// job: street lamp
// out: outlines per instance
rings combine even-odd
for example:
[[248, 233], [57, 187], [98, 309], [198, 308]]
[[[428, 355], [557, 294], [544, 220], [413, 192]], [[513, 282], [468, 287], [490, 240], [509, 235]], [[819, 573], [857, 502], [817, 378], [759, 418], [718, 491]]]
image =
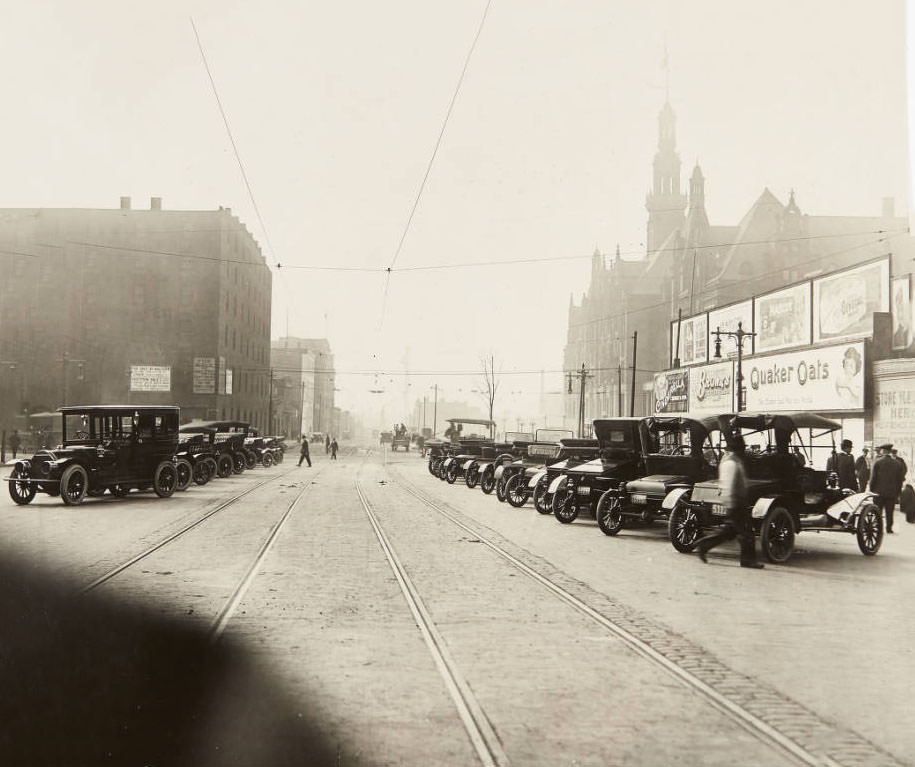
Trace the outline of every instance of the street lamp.
[[755, 332], [744, 331], [742, 327], [742, 322], [738, 322], [737, 331], [722, 331], [718, 327], [713, 333], [715, 336], [715, 350], [714, 359], [721, 359], [721, 336], [723, 335], [734, 339], [737, 347], [737, 372], [736, 376], [737, 390], [737, 412], [742, 412], [744, 409], [742, 377], [742, 367], [743, 343], [745, 339], [755, 337]]

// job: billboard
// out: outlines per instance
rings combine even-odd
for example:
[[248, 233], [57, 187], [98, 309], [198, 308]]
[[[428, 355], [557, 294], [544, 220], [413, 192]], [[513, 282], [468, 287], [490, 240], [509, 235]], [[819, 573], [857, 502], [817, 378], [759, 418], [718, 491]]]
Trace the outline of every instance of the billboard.
[[910, 275], [894, 278], [892, 282], [892, 294], [893, 300], [892, 304], [893, 324], [892, 350], [900, 350], [907, 348], [912, 341], [912, 324], [913, 318], [912, 313]]
[[813, 301], [814, 315], [813, 342], [846, 340], [871, 335], [873, 330], [873, 312], [889, 312], [889, 259], [877, 261], [814, 280], [813, 285]]
[[[739, 324], [744, 332], [753, 332], [753, 304], [751, 299], [740, 303], [709, 311], [708, 316], [708, 324], [710, 353], [715, 354], [711, 348], [715, 341], [713, 333], [717, 329], [723, 332], [736, 332]], [[721, 352], [723, 357], [736, 356], [737, 351], [736, 342], [722, 335]], [[754, 353], [753, 338], [749, 337], [744, 341], [743, 354], [748, 355]]]
[[[708, 358], [708, 317], [705, 313], [680, 320], [679, 353], [674, 353], [674, 358], [679, 357], [681, 366], [706, 362]], [[677, 339], [677, 321], [672, 321], [671, 326], [671, 350], [676, 349]]]
[[689, 405], [689, 370], [672, 370], [654, 374], [654, 389], [655, 413], [686, 413]]
[[130, 365], [130, 392], [170, 392], [170, 386], [171, 367], [167, 366]]
[[762, 352], [809, 344], [811, 339], [811, 288], [809, 282], [794, 286], [758, 297], [754, 301], [755, 323], [755, 352]]
[[688, 410], [691, 415], [723, 414], [735, 411], [735, 383], [734, 362], [727, 361], [709, 365], [689, 368]]
[[781, 411], [806, 410], [811, 411], [864, 410], [864, 346], [863, 341], [760, 357], [743, 361], [744, 384], [746, 391], [745, 407], [750, 411]]
[[216, 358], [210, 357], [193, 357], [193, 394], [212, 394], [216, 392]]

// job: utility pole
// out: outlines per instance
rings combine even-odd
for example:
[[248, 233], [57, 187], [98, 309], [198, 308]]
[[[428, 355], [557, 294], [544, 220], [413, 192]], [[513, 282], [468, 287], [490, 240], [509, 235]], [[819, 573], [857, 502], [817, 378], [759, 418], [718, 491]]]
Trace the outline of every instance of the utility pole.
[[630, 413], [630, 417], [634, 416], [635, 395], [636, 383], [636, 369], [637, 347], [637, 331], [634, 331], [633, 336], [633, 350], [632, 369], [631, 392]]
[[437, 382], [434, 386], [434, 404], [433, 425], [432, 436], [434, 439], [436, 433], [437, 425]]
[[268, 417], [267, 431], [271, 436], [274, 432], [273, 425], [273, 411], [274, 389], [274, 371], [271, 367], [269, 370], [269, 394]]
[[586, 379], [595, 375], [588, 372], [584, 363], [582, 363], [580, 371], [574, 373], [570, 371], [567, 373], [568, 379], [568, 393], [572, 394], [572, 381], [573, 377], [579, 377], [579, 407], [578, 434], [579, 438], [584, 438], [585, 426], [585, 393]]
[[623, 403], [622, 396], [622, 368], [621, 363], [618, 363], [618, 367], [617, 400], [617, 415], [618, 417], [622, 416]]

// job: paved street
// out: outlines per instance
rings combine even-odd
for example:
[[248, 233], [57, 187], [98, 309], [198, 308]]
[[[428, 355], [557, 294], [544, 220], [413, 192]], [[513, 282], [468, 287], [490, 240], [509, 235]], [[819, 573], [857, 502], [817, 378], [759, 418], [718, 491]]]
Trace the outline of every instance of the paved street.
[[[269, 731], [292, 755], [297, 737], [272, 720], [312, 725], [325, 745], [310, 752], [315, 761], [351, 765], [512, 763], [517, 765], [794, 764], [811, 754], [823, 764], [914, 764], [915, 736], [907, 723], [907, 696], [915, 671], [910, 639], [914, 620], [905, 589], [915, 575], [915, 528], [901, 522], [875, 558], [862, 557], [852, 536], [802, 533], [790, 562], [757, 572], [738, 568], [736, 547], [715, 550], [708, 565], [673, 550], [661, 525], [606, 537], [587, 519], [565, 526], [527, 506], [517, 510], [458, 482], [452, 486], [431, 477], [417, 454], [346, 453], [333, 463], [317, 450], [311, 470], [288, 461], [160, 499], [151, 494], [92, 500], [72, 509], [41, 493], [29, 507], [0, 502], [0, 531], [6, 558], [33, 564], [80, 590], [242, 492], [251, 492], [74, 601], [102, 599], [128, 609], [142, 605], [173, 625], [208, 633], [215, 647], [239, 647], [262, 674], [258, 689], [222, 683], [198, 745], [213, 763], [240, 763], [239, 754]], [[480, 757], [455, 700], [455, 686], [493, 735], [488, 757]], [[273, 715], [252, 716], [259, 694], [284, 701]], [[411, 588], [431, 627], [422, 631], [403, 593]], [[372, 524], [376, 522], [399, 568], [396, 575]], [[547, 589], [541, 578], [554, 585], [568, 600]], [[429, 651], [438, 643], [444, 662]]]

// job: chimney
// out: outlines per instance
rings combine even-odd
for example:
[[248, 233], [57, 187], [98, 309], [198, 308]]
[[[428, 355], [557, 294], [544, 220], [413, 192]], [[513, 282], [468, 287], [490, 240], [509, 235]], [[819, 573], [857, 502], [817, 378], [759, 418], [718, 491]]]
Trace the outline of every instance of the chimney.
[[151, 197], [150, 202], [150, 210], [157, 211], [161, 211], [162, 200], [161, 197]]
[[895, 217], [895, 197], [884, 197], [882, 200], [882, 216], [888, 218]]
[[128, 196], [121, 196], [120, 199], [120, 210], [131, 210], [131, 198]]

